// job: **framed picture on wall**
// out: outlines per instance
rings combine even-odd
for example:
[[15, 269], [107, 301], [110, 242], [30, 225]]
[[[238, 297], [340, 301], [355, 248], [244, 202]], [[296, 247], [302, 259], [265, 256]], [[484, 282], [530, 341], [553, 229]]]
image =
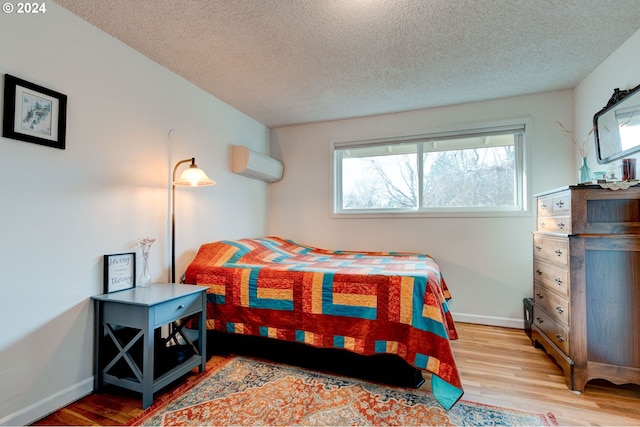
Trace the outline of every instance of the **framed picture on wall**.
[[108, 293], [127, 289], [134, 288], [136, 283], [136, 252], [118, 254], [104, 255], [104, 293]]
[[10, 138], [65, 150], [66, 118], [67, 96], [60, 93], [7, 74], [5, 74], [4, 83], [3, 137]]

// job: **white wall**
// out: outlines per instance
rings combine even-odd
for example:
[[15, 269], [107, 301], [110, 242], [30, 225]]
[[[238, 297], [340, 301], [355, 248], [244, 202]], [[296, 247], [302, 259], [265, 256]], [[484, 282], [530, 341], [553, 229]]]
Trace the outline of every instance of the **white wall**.
[[569, 127], [573, 127], [573, 91], [569, 90], [403, 113], [271, 129], [271, 152], [285, 160], [284, 180], [272, 185], [269, 196], [270, 210], [269, 232], [307, 244], [334, 249], [416, 251], [429, 253], [438, 260], [453, 297], [451, 308], [457, 320], [518, 327], [523, 326], [522, 299], [532, 295], [532, 232], [535, 228], [534, 213], [521, 217], [479, 218], [346, 219], [330, 217], [330, 140], [381, 136], [417, 134], [486, 122], [523, 117], [531, 117], [532, 128], [527, 130], [530, 159], [531, 201], [531, 194], [575, 183], [578, 179], [572, 144], [563, 138], [555, 121], [559, 120]]
[[[604, 107], [613, 93], [614, 87], [622, 90], [631, 89], [640, 84], [640, 36], [640, 29], [577, 86], [575, 92], [575, 118], [577, 135], [587, 135], [593, 124], [593, 115]], [[589, 156], [589, 164], [592, 171], [601, 170], [607, 171], [608, 165], [601, 165], [597, 163], [595, 150], [593, 146]], [[640, 155], [636, 154], [628, 156], [638, 159]], [[620, 160], [614, 162], [620, 163]]]
[[[628, 89], [640, 84], [639, 30], [572, 91], [563, 91], [440, 108], [356, 119], [277, 128], [271, 130], [271, 152], [285, 162], [285, 178], [270, 188], [269, 200], [270, 208], [269, 232], [316, 246], [360, 250], [405, 250], [427, 252], [438, 258], [454, 298], [451, 308], [457, 320], [509, 326], [522, 326], [522, 298], [531, 295], [531, 233], [535, 227], [533, 212], [525, 218], [493, 218], [347, 219], [330, 217], [330, 141], [423, 133], [488, 121], [530, 116], [534, 124], [528, 132], [531, 166], [531, 194], [576, 183], [579, 154], [559, 131], [556, 120], [573, 129], [580, 140], [586, 138], [592, 126], [593, 115], [605, 105], [615, 88]], [[590, 140], [589, 163], [593, 171], [607, 168], [595, 162], [595, 147]]]
[[[0, 74], [10, 74], [68, 95], [67, 149], [61, 150], [0, 137], [0, 303], [0, 424], [26, 424], [92, 390], [93, 309], [88, 297], [102, 292], [102, 255], [136, 250], [136, 238], [155, 237], [150, 260], [152, 280], [167, 281], [169, 267], [169, 223], [168, 196], [170, 169], [178, 160], [195, 156], [198, 163], [218, 184], [213, 187], [178, 189], [177, 235], [178, 273], [182, 272], [202, 242], [266, 234], [266, 184], [230, 173], [230, 144], [243, 144], [262, 152], [268, 151], [268, 129], [93, 27], [50, 1], [45, 15], [0, 14]], [[175, 128], [171, 145], [167, 133]]]

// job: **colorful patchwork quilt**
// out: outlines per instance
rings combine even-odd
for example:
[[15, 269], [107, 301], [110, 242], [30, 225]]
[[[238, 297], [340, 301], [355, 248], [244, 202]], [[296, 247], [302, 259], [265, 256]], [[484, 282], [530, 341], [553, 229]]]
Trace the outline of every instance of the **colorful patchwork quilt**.
[[187, 270], [185, 282], [208, 286], [207, 328], [225, 332], [261, 336], [303, 343], [322, 348], [341, 348], [365, 355], [384, 353], [396, 354], [415, 367], [432, 373], [432, 392], [445, 409], [451, 408], [464, 393], [449, 340], [457, 339], [457, 331], [447, 303], [451, 297], [438, 265], [430, 256], [417, 253], [333, 251], [303, 245], [276, 237], [204, 243]]

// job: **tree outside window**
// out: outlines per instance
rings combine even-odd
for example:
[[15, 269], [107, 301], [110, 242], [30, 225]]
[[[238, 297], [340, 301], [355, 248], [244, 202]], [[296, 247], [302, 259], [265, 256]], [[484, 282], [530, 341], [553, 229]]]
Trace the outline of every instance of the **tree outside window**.
[[470, 136], [456, 136], [440, 139], [427, 138], [400, 142], [343, 144], [334, 147], [336, 189], [336, 213], [394, 212], [427, 212], [441, 210], [457, 210], [465, 212], [477, 210], [515, 210], [522, 209], [524, 175], [523, 152], [524, 135], [523, 128], [501, 132], [491, 131], [485, 135], [477, 132]]

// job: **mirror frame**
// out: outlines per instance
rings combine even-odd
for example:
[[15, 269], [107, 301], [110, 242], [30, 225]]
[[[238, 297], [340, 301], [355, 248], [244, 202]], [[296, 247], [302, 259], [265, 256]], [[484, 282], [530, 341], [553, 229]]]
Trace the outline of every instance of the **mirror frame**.
[[[632, 89], [626, 90], [614, 89], [613, 94], [604, 108], [595, 114], [593, 120], [595, 140], [596, 150], [596, 158], [599, 164], [605, 164], [615, 160], [620, 159], [634, 152], [640, 151], [640, 140], [635, 146], [625, 150], [615, 152], [603, 158], [602, 149], [607, 143], [612, 143], [608, 139], [603, 136], [603, 132], [600, 132], [598, 124], [603, 116], [610, 112], [614, 114], [616, 110], [620, 109], [623, 103], [634, 95], [640, 100], [640, 84]], [[640, 115], [640, 103], [639, 101], [638, 110]], [[619, 131], [617, 136], [619, 140]]]

